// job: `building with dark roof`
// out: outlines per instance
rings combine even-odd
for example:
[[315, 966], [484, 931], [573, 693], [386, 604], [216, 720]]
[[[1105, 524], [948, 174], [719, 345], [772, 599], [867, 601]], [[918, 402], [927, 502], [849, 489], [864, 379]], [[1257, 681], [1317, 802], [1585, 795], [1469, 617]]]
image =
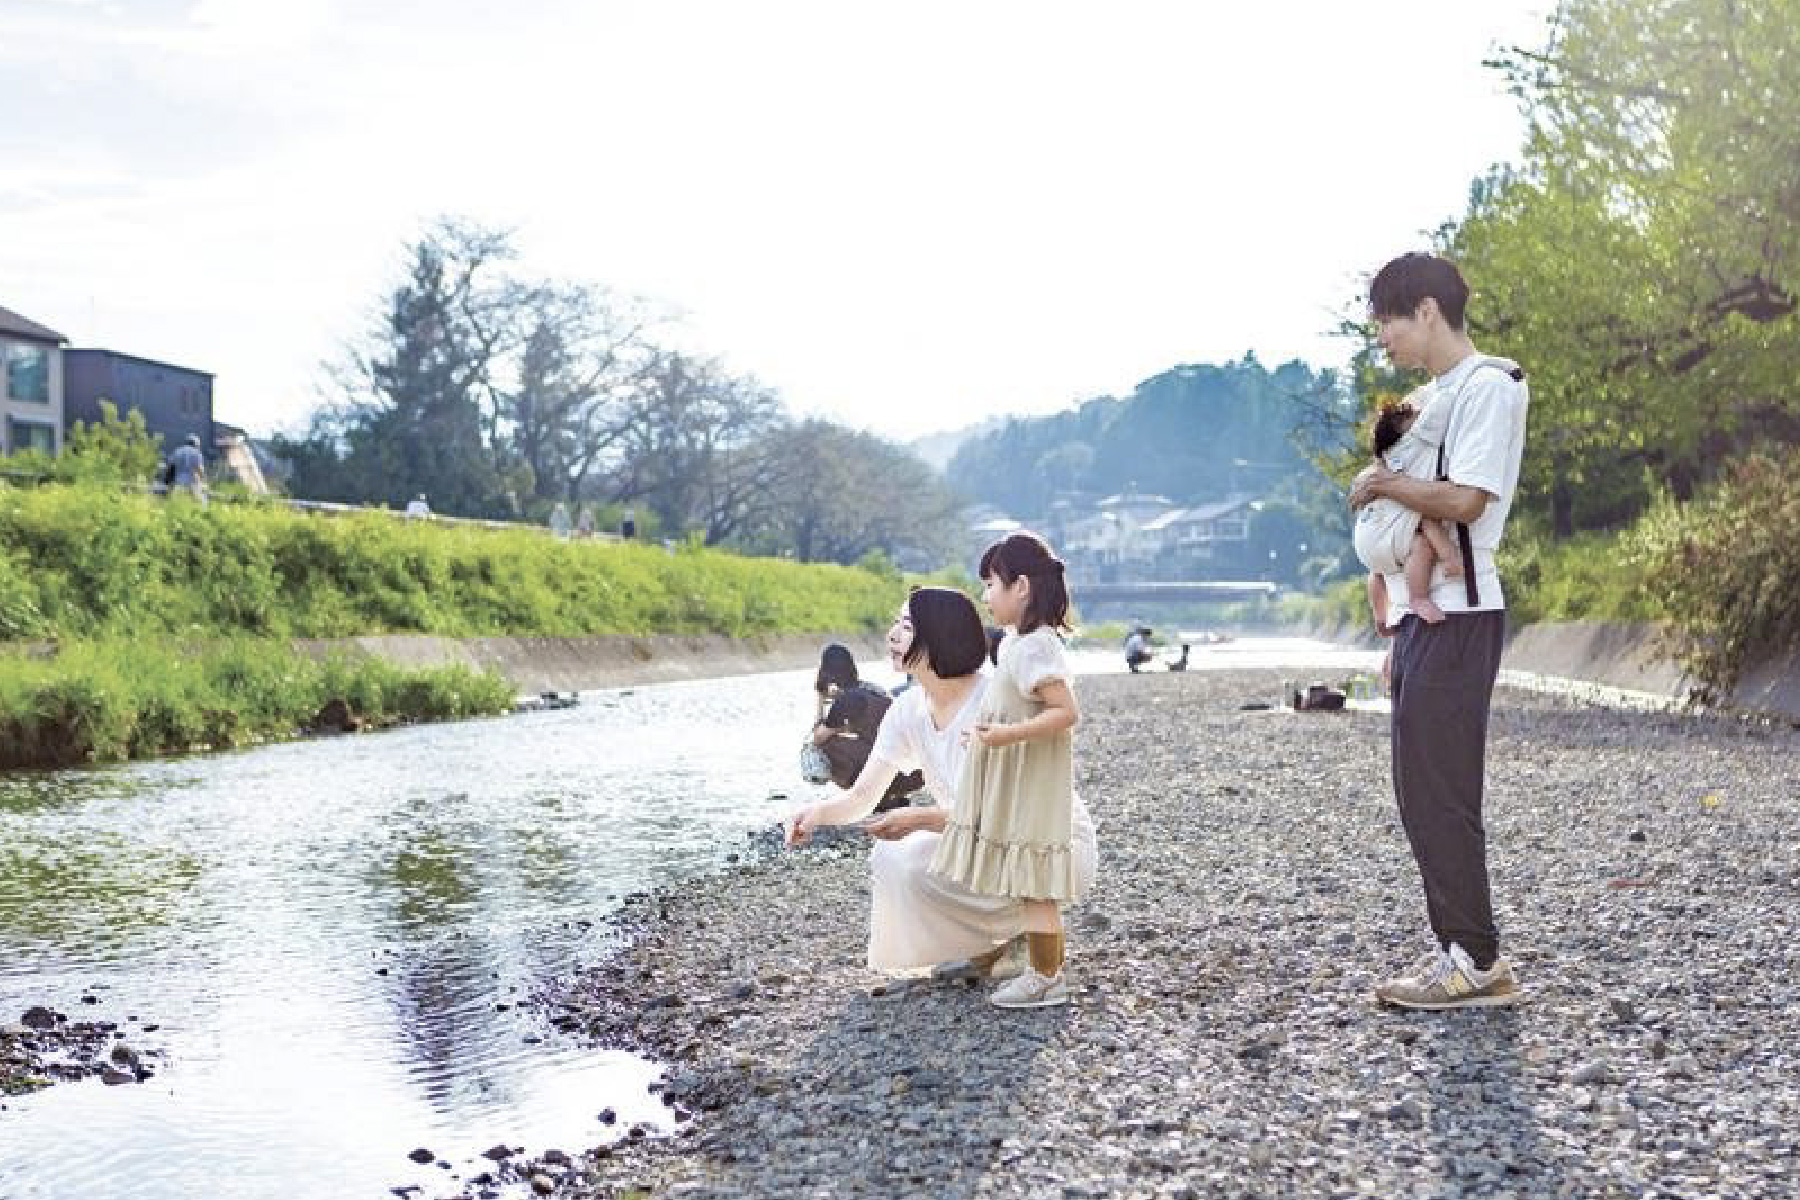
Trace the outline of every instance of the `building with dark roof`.
[[64, 345], [67, 339], [61, 334], [8, 309], [0, 307], [0, 419], [0, 451], [10, 453], [33, 448], [52, 454], [60, 452], [64, 425]]
[[165, 456], [191, 436], [197, 436], [209, 459], [214, 458], [213, 374], [111, 350], [79, 348], [65, 350], [64, 428], [71, 428], [76, 421], [98, 422], [102, 418], [101, 403], [110, 400], [121, 416], [133, 411], [141, 412], [149, 432], [160, 439]]

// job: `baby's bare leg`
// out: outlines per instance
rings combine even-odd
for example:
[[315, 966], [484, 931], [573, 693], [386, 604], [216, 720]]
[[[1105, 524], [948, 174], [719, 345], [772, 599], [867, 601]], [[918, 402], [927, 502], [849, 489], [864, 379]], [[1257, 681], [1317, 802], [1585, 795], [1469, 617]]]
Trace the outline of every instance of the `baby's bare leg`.
[[1460, 578], [1464, 572], [1460, 551], [1445, 522], [1423, 519], [1420, 522], [1420, 532], [1430, 543], [1437, 562], [1441, 565], [1447, 577]]
[[1430, 598], [1430, 583], [1436, 561], [1436, 554], [1431, 541], [1422, 530], [1432, 522], [1420, 521], [1421, 532], [1415, 534], [1412, 547], [1404, 565], [1410, 608], [1429, 624], [1441, 623], [1445, 618], [1444, 611]]

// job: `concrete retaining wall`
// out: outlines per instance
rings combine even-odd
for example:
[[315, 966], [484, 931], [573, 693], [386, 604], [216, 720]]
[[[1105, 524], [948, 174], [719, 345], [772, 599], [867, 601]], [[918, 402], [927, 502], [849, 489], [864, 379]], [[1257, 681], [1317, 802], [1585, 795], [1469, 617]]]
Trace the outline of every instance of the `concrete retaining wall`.
[[1656, 654], [1656, 626], [1578, 622], [1545, 623], [1524, 626], [1510, 640], [1503, 657], [1502, 668], [1576, 680], [1679, 699], [1685, 699], [1691, 682], [1679, 667]]
[[425, 635], [389, 635], [300, 641], [297, 645], [312, 654], [349, 650], [411, 667], [459, 664], [499, 672], [523, 694], [554, 690], [578, 690], [816, 667], [822, 647], [833, 640], [847, 644], [860, 659], [884, 656], [883, 639], [877, 635], [805, 634], [735, 639], [717, 635], [606, 636], [578, 638], [526, 637], [447, 638]]
[[[859, 658], [880, 658], [885, 652], [880, 635], [809, 634], [736, 639], [715, 635], [612, 636], [581, 638], [494, 637], [457, 639], [418, 635], [389, 635], [299, 643], [314, 653], [348, 649], [409, 666], [460, 664], [500, 672], [522, 693], [612, 687], [817, 666], [821, 646], [830, 641], [844, 641]], [[1691, 681], [1678, 667], [1657, 654], [1655, 626], [1573, 622], [1536, 624], [1519, 629], [1507, 647], [1502, 668], [1685, 700]], [[1800, 654], [1776, 657], [1748, 673], [1731, 698], [1736, 707], [1800, 719]]]

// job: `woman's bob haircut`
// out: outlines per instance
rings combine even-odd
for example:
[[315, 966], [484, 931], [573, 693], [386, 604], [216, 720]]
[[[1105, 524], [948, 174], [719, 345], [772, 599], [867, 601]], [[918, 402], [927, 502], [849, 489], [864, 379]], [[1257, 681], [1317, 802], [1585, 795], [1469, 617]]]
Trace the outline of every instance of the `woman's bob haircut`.
[[913, 629], [913, 641], [902, 663], [909, 668], [923, 661], [941, 678], [955, 678], [969, 675], [979, 670], [987, 655], [988, 638], [975, 605], [963, 592], [939, 587], [917, 587], [909, 595], [905, 607]]

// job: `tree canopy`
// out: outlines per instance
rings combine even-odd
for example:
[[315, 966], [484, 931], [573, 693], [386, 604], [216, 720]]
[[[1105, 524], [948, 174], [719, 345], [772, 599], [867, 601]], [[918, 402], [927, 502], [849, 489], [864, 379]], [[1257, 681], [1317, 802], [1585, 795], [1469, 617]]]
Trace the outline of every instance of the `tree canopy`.
[[421, 493], [444, 515], [540, 520], [560, 505], [633, 506], [660, 534], [808, 559], [853, 562], [873, 551], [922, 570], [940, 566], [954, 541], [954, 497], [935, 474], [907, 451], [869, 435], [817, 421], [796, 422], [773, 390], [709, 357], [666, 347], [667, 322], [648, 305], [596, 286], [521, 277], [506, 233], [446, 219], [406, 249], [404, 274], [382, 301], [370, 331], [331, 368], [338, 399], [316, 413], [305, 437], [277, 439], [275, 451], [292, 465], [291, 491], [306, 498], [398, 505]]

